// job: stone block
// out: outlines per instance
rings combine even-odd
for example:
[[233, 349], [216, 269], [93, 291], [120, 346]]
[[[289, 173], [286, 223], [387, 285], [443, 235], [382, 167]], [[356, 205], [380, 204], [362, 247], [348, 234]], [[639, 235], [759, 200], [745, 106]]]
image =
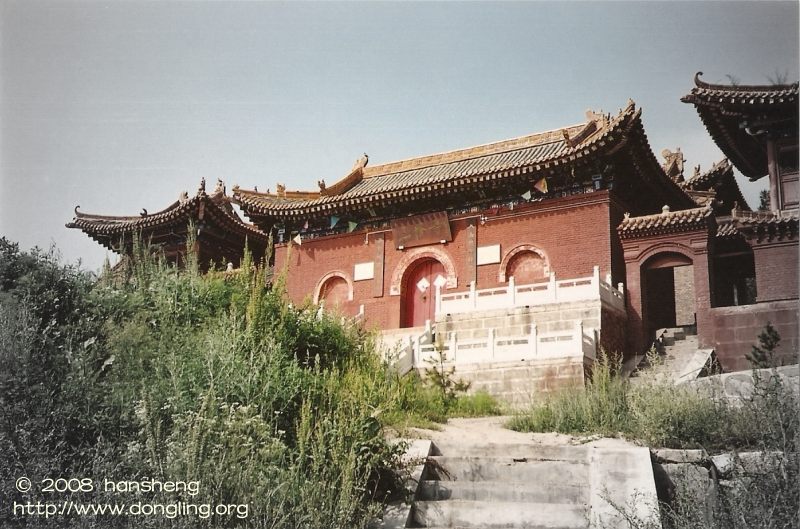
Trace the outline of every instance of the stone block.
[[700, 500], [706, 504], [706, 511], [710, 512], [716, 502], [717, 495], [714, 481], [711, 478], [707, 469], [701, 466], [693, 464], [677, 463], [671, 463], [662, 465], [665, 471], [674, 485], [676, 498], [681, 502], [681, 498], [690, 498], [695, 501]]
[[653, 453], [657, 461], [664, 463], [701, 463], [704, 458], [702, 450], [676, 449], [671, 449], [663, 448], [654, 450]]
[[724, 388], [726, 396], [734, 398], [741, 398], [745, 399], [750, 397], [753, 392], [753, 380], [751, 375], [747, 373], [735, 373], [726, 377], [724, 381]]

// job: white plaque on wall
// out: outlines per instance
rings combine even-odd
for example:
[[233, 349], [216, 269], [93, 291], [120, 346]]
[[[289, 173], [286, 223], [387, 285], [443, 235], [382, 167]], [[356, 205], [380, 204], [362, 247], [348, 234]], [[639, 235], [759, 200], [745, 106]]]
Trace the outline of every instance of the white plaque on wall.
[[499, 263], [501, 262], [500, 255], [500, 244], [480, 247], [477, 248], [477, 265], [482, 265]]
[[374, 278], [374, 262], [368, 262], [364, 263], [359, 263], [355, 264], [354, 269], [354, 281], [369, 280]]

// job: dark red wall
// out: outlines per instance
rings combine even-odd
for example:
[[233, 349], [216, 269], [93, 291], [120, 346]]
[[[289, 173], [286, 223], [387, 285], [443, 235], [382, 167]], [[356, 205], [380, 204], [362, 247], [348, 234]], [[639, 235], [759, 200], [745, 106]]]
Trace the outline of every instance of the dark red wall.
[[[611, 272], [611, 243], [616, 225], [612, 226], [608, 191], [531, 203], [509, 210], [483, 212], [484, 222], [480, 222], [481, 212], [451, 220], [452, 242], [432, 246], [435, 250], [445, 252], [454, 266], [458, 280], [457, 287], [446, 292], [469, 290], [467, 263], [468, 242], [467, 228], [470, 223], [476, 224], [476, 247], [501, 244], [501, 257], [520, 244], [533, 244], [547, 256], [551, 271], [555, 272], [557, 280], [590, 276], [595, 265], [599, 265], [601, 277]], [[340, 271], [352, 278], [354, 264], [363, 262], [376, 261], [376, 236], [360, 232], [306, 240], [300, 245], [276, 244], [275, 273], [286, 270], [288, 295], [296, 304], [311, 298], [320, 279], [331, 271]], [[390, 295], [392, 276], [407, 263], [400, 263], [406, 253], [414, 252], [417, 248], [395, 249], [391, 231], [384, 231], [385, 245], [382, 296], [375, 296], [374, 280], [353, 282], [353, 301], [344, 305], [343, 312], [352, 316], [363, 303], [367, 324], [386, 329], [400, 327], [400, 295]], [[477, 266], [477, 288], [488, 288], [500, 285], [498, 278], [500, 263]]]
[[745, 356], [758, 341], [757, 337], [769, 321], [782, 337], [778, 350], [778, 360], [784, 363], [797, 363], [798, 345], [798, 300], [791, 301], [779, 301], [731, 307], [712, 308], [710, 312], [713, 329], [713, 346], [725, 371], [734, 371], [748, 369], [750, 365]]

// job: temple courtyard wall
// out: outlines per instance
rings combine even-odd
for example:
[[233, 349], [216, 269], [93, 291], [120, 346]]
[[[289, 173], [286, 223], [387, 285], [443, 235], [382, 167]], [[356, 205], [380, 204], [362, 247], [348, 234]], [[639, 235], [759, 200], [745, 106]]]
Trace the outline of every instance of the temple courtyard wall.
[[[314, 301], [324, 281], [331, 277], [344, 278], [350, 290], [347, 301], [341, 302], [337, 310], [346, 315], [356, 315], [362, 307], [367, 328], [396, 329], [402, 325], [403, 280], [407, 271], [420, 259], [433, 258], [443, 263], [449, 283], [442, 289], [442, 294], [468, 291], [473, 280], [477, 289], [505, 286], [508, 281], [505, 268], [511, 255], [522, 250], [534, 251], [543, 257], [545, 265], [542, 281], [547, 281], [547, 273], [554, 272], [558, 280], [590, 276], [594, 266], [599, 266], [601, 278], [611, 273], [614, 278], [624, 278], [623, 264], [617, 258], [612, 271], [612, 253], [616, 235], [612, 219], [619, 212], [612, 212], [612, 204], [607, 190], [523, 205], [515, 210], [494, 214], [490, 209], [449, 219], [452, 240], [448, 242], [398, 249], [391, 229], [364, 231], [305, 240], [299, 245], [292, 243], [277, 244], [275, 251], [275, 273], [285, 273], [287, 293], [292, 302]], [[482, 261], [475, 257], [484, 248], [495, 249], [497, 257]], [[366, 266], [370, 271], [364, 279], [360, 278], [355, 265]]]
[[724, 371], [738, 371], [750, 369], [750, 364], [744, 355], [751, 352], [752, 346], [758, 344], [758, 336], [769, 322], [782, 338], [776, 352], [776, 361], [787, 364], [796, 363], [800, 344], [797, 339], [800, 334], [800, 325], [798, 321], [798, 301], [795, 299], [747, 305], [715, 308], [710, 309], [713, 346]]

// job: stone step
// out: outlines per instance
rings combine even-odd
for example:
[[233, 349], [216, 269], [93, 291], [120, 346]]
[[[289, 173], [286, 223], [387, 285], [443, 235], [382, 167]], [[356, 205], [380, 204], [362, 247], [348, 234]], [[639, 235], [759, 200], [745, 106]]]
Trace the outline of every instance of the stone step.
[[431, 456], [440, 456], [472, 458], [491, 458], [495, 460], [524, 458], [535, 460], [583, 462], [588, 461], [590, 450], [587, 446], [557, 445], [536, 445], [528, 443], [494, 443], [490, 442], [465, 444], [455, 441], [445, 441], [439, 440], [433, 444]]
[[516, 462], [513, 458], [481, 457], [463, 457], [433, 456], [428, 458], [425, 477], [429, 480], [452, 481], [527, 481], [531, 480], [546, 483], [575, 484], [585, 483], [589, 474], [588, 462], [548, 460], [543, 460], [520, 458]]
[[412, 516], [414, 521], [423, 527], [504, 528], [547, 529], [575, 529], [588, 527], [589, 509], [587, 504], [545, 503], [532, 502], [528, 503], [510, 502], [452, 500], [448, 501], [418, 501], [414, 503]]
[[489, 501], [536, 503], [587, 503], [589, 499], [589, 488], [587, 484], [548, 483], [537, 481], [516, 482], [512, 481], [445, 481], [427, 480], [421, 482], [417, 490], [417, 496], [419, 500], [437, 501], [452, 500]]

